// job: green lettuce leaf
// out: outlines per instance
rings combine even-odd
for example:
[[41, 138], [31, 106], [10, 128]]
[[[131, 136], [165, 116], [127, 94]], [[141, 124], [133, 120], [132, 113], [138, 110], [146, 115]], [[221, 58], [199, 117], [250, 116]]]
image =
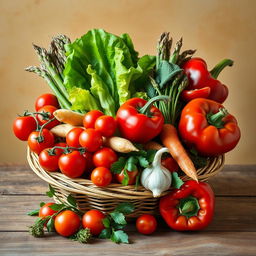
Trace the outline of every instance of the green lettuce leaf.
[[[84, 111], [87, 111], [93, 108], [102, 110], [105, 114], [114, 116], [120, 105], [130, 98], [136, 93], [140, 92], [144, 95], [145, 83], [149, 73], [155, 65], [155, 57], [146, 55], [138, 59], [138, 52], [135, 51], [132, 41], [128, 34], [124, 34], [119, 37], [115, 35], [108, 33], [101, 29], [96, 29], [88, 31], [84, 36], [65, 46], [67, 54], [67, 59], [63, 73], [64, 77], [64, 84], [68, 91], [72, 105], [72, 109]], [[87, 103], [82, 101], [87, 99]]]
[[98, 100], [92, 96], [88, 90], [87, 90], [75, 87], [69, 90], [69, 99], [72, 104], [72, 109], [75, 110], [80, 110], [86, 112], [95, 109], [102, 110], [99, 104], [98, 105]]

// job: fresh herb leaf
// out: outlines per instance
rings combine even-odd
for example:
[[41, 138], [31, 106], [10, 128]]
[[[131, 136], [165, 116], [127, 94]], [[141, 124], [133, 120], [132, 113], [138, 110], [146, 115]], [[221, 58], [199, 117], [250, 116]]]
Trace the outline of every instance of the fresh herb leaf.
[[41, 202], [40, 204], [40, 208], [41, 207], [45, 205], [45, 202]]
[[54, 219], [52, 216], [47, 223], [47, 230], [48, 232], [52, 232], [54, 229]]
[[127, 186], [129, 182], [129, 177], [126, 167], [123, 171], [124, 179], [123, 177], [122, 184], [123, 186]]
[[148, 167], [149, 163], [147, 159], [146, 158], [142, 156], [138, 156], [137, 158], [139, 161], [140, 166], [144, 168]]
[[151, 149], [146, 152], [146, 157], [149, 163], [151, 164], [153, 162], [155, 155], [157, 151], [158, 150]]
[[111, 236], [111, 240], [116, 243], [129, 243], [128, 239], [128, 235], [123, 231], [121, 230], [117, 230], [119, 231], [114, 231]]
[[115, 223], [123, 225], [127, 224], [127, 222], [126, 222], [124, 214], [120, 212], [116, 211], [112, 212], [111, 211], [110, 215]]
[[124, 168], [126, 164], [126, 158], [124, 157], [119, 157], [119, 159], [111, 165], [111, 172], [115, 174], [120, 174]]
[[135, 208], [133, 204], [132, 203], [124, 202], [119, 204], [118, 204], [116, 208], [115, 207], [115, 211], [120, 212], [126, 215], [127, 214], [129, 214], [133, 212]]
[[55, 195], [55, 191], [53, 187], [49, 184], [49, 191], [46, 192], [46, 195], [51, 198]]
[[138, 162], [138, 161], [137, 157], [133, 156], [130, 156], [127, 161], [126, 164], [127, 170], [129, 171], [133, 171], [137, 169], [136, 165]]
[[165, 84], [169, 81], [175, 76], [183, 70], [177, 65], [169, 62], [165, 60], [161, 60], [158, 68], [156, 72], [156, 80], [160, 87], [161, 88], [163, 88]]
[[107, 217], [105, 217], [102, 221], [103, 224], [105, 228], [109, 228], [111, 223], [110, 224], [110, 219]]
[[65, 205], [63, 204], [54, 204], [49, 206], [52, 210], [57, 211], [59, 211], [65, 207]]
[[67, 198], [67, 202], [74, 207], [77, 207], [77, 203], [75, 198], [74, 198], [70, 193]]
[[179, 189], [184, 183], [179, 177], [177, 172], [173, 172], [172, 175], [172, 182], [171, 187]]
[[27, 215], [32, 216], [38, 216], [39, 214], [39, 209], [35, 209], [37, 210], [33, 210], [27, 213]]
[[109, 239], [111, 236], [111, 229], [109, 228], [105, 229], [103, 229], [100, 234], [99, 237], [101, 239]]

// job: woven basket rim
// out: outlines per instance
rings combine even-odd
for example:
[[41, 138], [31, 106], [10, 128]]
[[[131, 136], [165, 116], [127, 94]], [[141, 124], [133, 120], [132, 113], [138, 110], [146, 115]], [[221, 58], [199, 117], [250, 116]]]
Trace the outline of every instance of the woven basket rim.
[[[28, 146], [27, 151], [27, 158], [30, 168], [42, 179], [48, 183], [63, 190], [73, 193], [95, 197], [102, 199], [113, 199], [113, 198], [130, 200], [139, 199], [143, 200], [144, 199], [153, 198], [151, 191], [146, 190], [143, 186], [138, 186], [136, 190], [134, 185], [124, 186], [120, 184], [112, 183], [106, 187], [99, 187], [93, 184], [91, 180], [82, 178], [78, 178], [72, 179], [63, 174], [59, 172], [47, 172], [40, 166], [37, 154], [31, 151]], [[214, 176], [223, 169], [225, 158], [224, 154], [216, 157], [210, 158], [206, 166], [197, 170], [198, 176], [199, 181], [205, 181]], [[185, 175], [180, 177], [184, 181], [191, 179]], [[163, 196], [171, 190], [167, 190], [160, 195]]]

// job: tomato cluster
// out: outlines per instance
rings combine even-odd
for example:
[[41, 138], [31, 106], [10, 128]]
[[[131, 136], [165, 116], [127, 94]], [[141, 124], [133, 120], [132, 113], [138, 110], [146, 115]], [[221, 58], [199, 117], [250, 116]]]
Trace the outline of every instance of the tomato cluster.
[[[102, 212], [94, 209], [87, 211], [80, 219], [80, 215], [76, 212], [72, 210], [64, 210], [59, 212], [51, 208], [55, 203], [51, 202], [45, 204], [40, 208], [39, 213], [39, 217], [43, 219], [53, 215], [54, 223], [54, 227], [57, 233], [62, 236], [67, 237], [72, 235], [76, 233], [81, 227], [90, 229], [90, 233], [95, 236], [99, 235], [105, 227], [102, 221], [108, 216]], [[145, 214], [137, 218], [136, 225], [137, 230], [142, 234], [147, 235], [151, 234], [156, 231], [157, 226], [157, 222], [154, 216], [149, 214]], [[46, 226], [48, 221], [46, 221], [45, 226]]]

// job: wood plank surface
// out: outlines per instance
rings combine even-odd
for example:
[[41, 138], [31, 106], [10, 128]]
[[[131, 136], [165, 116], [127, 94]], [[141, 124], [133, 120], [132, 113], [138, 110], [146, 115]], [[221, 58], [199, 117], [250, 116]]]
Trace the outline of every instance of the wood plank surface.
[[8, 232], [0, 233], [0, 255], [24, 255], [28, 256], [41, 255], [62, 256], [79, 255], [102, 256], [117, 255], [130, 256], [134, 255], [139, 256], [148, 256], [152, 255], [159, 256], [203, 256], [207, 255], [216, 256], [220, 255], [231, 256], [255, 256], [256, 248], [256, 244], [252, 242], [256, 237], [256, 232], [226, 232], [221, 236], [219, 232], [197, 233], [184, 233], [172, 232], [158, 233], [153, 236], [146, 236], [136, 233], [129, 235], [133, 244], [124, 244], [118, 245], [106, 240], [95, 240], [90, 244], [80, 244], [58, 236], [49, 236], [45, 238], [34, 238], [23, 232]]
[[126, 245], [117, 245], [109, 241], [96, 239], [90, 244], [81, 244], [59, 236], [54, 233], [48, 234], [46, 238], [34, 238], [28, 234], [27, 230], [28, 226], [32, 224], [35, 218], [25, 215], [30, 210], [36, 209], [41, 201], [48, 202], [52, 200], [44, 195], [48, 185], [30, 170], [28, 166], [14, 166], [12, 165], [0, 167], [0, 179], [1, 183], [0, 190], [0, 255], [70, 255], [112, 255], [160, 255], [164, 255], [168, 256], [177, 255], [191, 256], [196, 255], [226, 255], [239, 256], [256, 255], [256, 223], [255, 219], [256, 205], [256, 165], [242, 166], [225, 166], [224, 170], [209, 181], [215, 191], [216, 197], [216, 206], [214, 219], [207, 229], [200, 232], [177, 232], [170, 230], [160, 217], [158, 219], [158, 227], [157, 232], [150, 236], [146, 236], [139, 234], [136, 230], [134, 220], [129, 223], [126, 230], [130, 237], [132, 244]]
[[[227, 164], [219, 174], [209, 180], [209, 182], [213, 188], [216, 196], [256, 196], [256, 165], [236, 165], [228, 166]], [[43, 194], [47, 189], [47, 183], [42, 180], [27, 166], [16, 166], [11, 165], [7, 166], [0, 166], [0, 182], [1, 180], [0, 194], [23, 194]]]

